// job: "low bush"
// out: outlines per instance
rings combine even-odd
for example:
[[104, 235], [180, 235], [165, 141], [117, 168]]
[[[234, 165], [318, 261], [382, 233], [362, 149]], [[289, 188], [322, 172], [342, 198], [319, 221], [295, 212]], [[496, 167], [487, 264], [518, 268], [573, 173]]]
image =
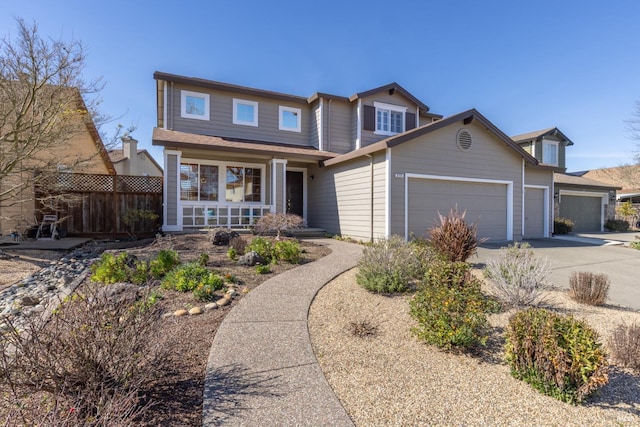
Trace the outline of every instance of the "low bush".
[[571, 219], [560, 217], [554, 219], [554, 234], [561, 235], [571, 233], [575, 224]]
[[194, 298], [197, 300], [206, 302], [211, 301], [217, 298], [216, 292], [224, 287], [224, 281], [219, 275], [213, 275], [206, 280], [198, 284], [193, 291]]
[[247, 244], [246, 240], [241, 236], [236, 236], [232, 238], [231, 238], [229, 242], [229, 245], [230, 249], [234, 249], [237, 255], [241, 255], [245, 254], [245, 248]]
[[444, 349], [464, 349], [479, 345], [485, 345], [488, 338], [488, 322], [485, 314], [489, 307], [487, 299], [481, 292], [481, 283], [470, 274], [470, 266], [462, 262], [451, 263], [440, 261], [429, 267], [423, 281], [419, 286], [419, 290], [410, 301], [410, 313], [419, 325], [411, 331], [420, 339]]
[[612, 361], [623, 367], [628, 368], [640, 373], [640, 325], [636, 323], [630, 324], [619, 324], [610, 337], [608, 343]]
[[168, 249], [161, 249], [158, 253], [154, 259], [152, 259], [149, 265], [149, 269], [152, 276], [157, 279], [164, 277], [167, 273], [180, 264], [180, 260], [177, 251]]
[[250, 243], [244, 248], [246, 252], [254, 251], [267, 262], [271, 262], [273, 259], [273, 246], [270, 240], [266, 238], [261, 237], [257, 237], [252, 239]]
[[235, 248], [231, 247], [227, 250], [227, 255], [231, 261], [232, 259], [234, 262], [237, 258], [238, 253], [237, 252]]
[[599, 342], [597, 333], [584, 322], [569, 316], [562, 316], [543, 309], [531, 308], [517, 313], [510, 319], [506, 332], [505, 354], [513, 376], [526, 382], [542, 393], [572, 404], [579, 403], [594, 391], [608, 382], [608, 363], [602, 346]]
[[580, 303], [597, 306], [602, 305], [606, 302], [610, 285], [610, 282], [606, 274], [596, 274], [588, 272], [572, 272], [570, 276], [569, 285], [569, 296], [576, 301]]
[[[629, 244], [630, 247], [637, 250], [640, 250], [640, 240], [634, 240], [635, 241], [631, 241]], [[635, 238], [637, 239], [637, 237]]]
[[160, 332], [159, 311], [155, 304], [138, 304], [139, 301], [149, 301], [152, 295], [144, 295], [136, 302], [130, 299], [111, 300], [101, 285], [89, 284], [81, 294], [75, 293], [62, 304], [45, 324], [38, 316], [27, 318], [19, 331], [9, 318], [5, 319], [5, 326], [0, 332], [0, 410], [7, 425], [134, 425], [136, 417], [148, 407], [140, 390], [149, 388], [160, 376], [168, 360], [165, 348], [158, 346], [156, 338]]
[[358, 263], [357, 283], [371, 292], [384, 293], [401, 292], [406, 290], [411, 280], [416, 278], [422, 268], [418, 250], [399, 236], [394, 235], [387, 239], [381, 239], [364, 248], [363, 254]]
[[260, 264], [255, 266], [255, 269], [258, 274], [267, 274], [271, 273], [271, 269], [269, 264], [260, 265]]
[[544, 291], [550, 288], [547, 282], [551, 267], [548, 259], [536, 255], [528, 243], [517, 243], [501, 248], [496, 257], [489, 260], [483, 272], [489, 281], [490, 292], [509, 306], [516, 307], [539, 305], [545, 302], [545, 296]]
[[128, 282], [136, 284], [142, 284], [146, 282], [148, 277], [148, 268], [146, 262], [139, 260], [125, 252], [116, 255], [110, 252], [106, 252], [101, 255], [101, 259], [91, 265], [91, 281], [107, 284], [111, 284], [121, 282]]
[[273, 233], [276, 234], [276, 240], [280, 240], [281, 233], [298, 229], [306, 226], [304, 219], [298, 215], [281, 213], [268, 213], [259, 219], [255, 224], [254, 231], [259, 234], [269, 234]]
[[202, 266], [196, 262], [182, 264], [182, 265], [169, 272], [162, 281], [162, 287], [166, 289], [172, 289], [181, 292], [188, 292], [193, 291], [200, 285], [216, 285], [218, 282], [223, 283], [219, 276], [215, 273]]
[[469, 224], [465, 221], [466, 211], [460, 213], [456, 208], [451, 210], [447, 216], [438, 213], [438, 217], [437, 224], [428, 230], [430, 235], [429, 241], [433, 248], [445, 256], [452, 262], [465, 261], [471, 256], [476, 253], [478, 245], [487, 239], [477, 239], [477, 222]]
[[299, 264], [302, 258], [302, 250], [299, 243], [294, 240], [281, 240], [276, 242], [273, 246], [272, 254], [274, 258], [278, 261], [283, 261], [292, 264]]
[[209, 260], [209, 255], [206, 253], [201, 253], [198, 259], [198, 263], [202, 266], [204, 267], [208, 264]]
[[606, 229], [609, 231], [621, 232], [628, 231], [630, 225], [628, 221], [615, 219], [613, 220], [610, 219], [605, 222], [604, 227]]

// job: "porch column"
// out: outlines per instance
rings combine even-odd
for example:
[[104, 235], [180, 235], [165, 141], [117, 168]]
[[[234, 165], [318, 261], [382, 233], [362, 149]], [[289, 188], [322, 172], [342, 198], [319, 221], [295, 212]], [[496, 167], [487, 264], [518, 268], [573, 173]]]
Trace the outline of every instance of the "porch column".
[[272, 172], [271, 183], [271, 197], [272, 211], [276, 213], [286, 213], [286, 171], [287, 159], [272, 159], [270, 163]]

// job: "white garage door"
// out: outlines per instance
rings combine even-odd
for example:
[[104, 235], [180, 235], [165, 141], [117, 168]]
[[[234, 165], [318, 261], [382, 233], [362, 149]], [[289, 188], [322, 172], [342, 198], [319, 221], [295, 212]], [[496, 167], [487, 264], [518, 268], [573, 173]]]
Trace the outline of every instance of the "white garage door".
[[407, 226], [409, 234], [413, 233], [417, 236], [428, 236], [428, 231], [437, 221], [439, 213], [447, 215], [451, 209], [457, 207], [460, 212], [467, 210], [465, 219], [469, 223], [478, 222], [478, 236], [488, 238], [492, 240], [512, 240], [512, 236], [509, 204], [508, 200], [511, 187], [508, 183], [499, 181], [489, 182], [484, 181], [478, 182], [465, 181], [461, 179], [456, 181], [419, 177], [410, 177], [407, 184]]
[[525, 211], [524, 234], [524, 238], [540, 238], [545, 237], [545, 221], [546, 217], [545, 212], [545, 189], [539, 188], [527, 187], [525, 190]]

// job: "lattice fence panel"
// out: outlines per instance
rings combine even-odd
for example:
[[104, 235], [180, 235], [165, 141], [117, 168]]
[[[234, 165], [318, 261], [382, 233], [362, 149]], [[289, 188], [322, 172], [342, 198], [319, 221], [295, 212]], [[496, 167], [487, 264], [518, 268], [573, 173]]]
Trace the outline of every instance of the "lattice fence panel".
[[120, 193], [162, 193], [163, 184], [162, 181], [162, 177], [138, 176], [117, 176], [117, 191]]
[[87, 174], [63, 173], [47, 176], [38, 182], [40, 189], [47, 192], [113, 192], [113, 176], [109, 175]]

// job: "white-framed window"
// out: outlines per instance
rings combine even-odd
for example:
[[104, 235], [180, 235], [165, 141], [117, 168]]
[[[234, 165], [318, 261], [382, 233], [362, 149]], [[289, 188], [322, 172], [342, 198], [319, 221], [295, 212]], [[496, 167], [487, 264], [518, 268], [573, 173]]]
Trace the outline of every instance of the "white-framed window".
[[262, 169], [243, 166], [229, 165], [226, 168], [226, 202], [260, 202], [262, 190]]
[[181, 117], [185, 118], [203, 120], [210, 120], [210, 95], [208, 94], [184, 90], [181, 90]]
[[558, 166], [558, 149], [559, 145], [557, 142], [547, 141], [543, 140], [542, 149], [542, 163], [550, 165]]
[[374, 106], [376, 111], [376, 117], [375, 134], [386, 135], [393, 135], [404, 132], [405, 128], [405, 114], [408, 108], [395, 105], [374, 102]]
[[219, 178], [218, 165], [209, 165], [194, 163], [180, 163], [180, 200], [193, 201], [218, 201]]
[[301, 132], [301, 109], [297, 108], [293, 108], [284, 106], [279, 106], [279, 129], [282, 130], [297, 132]]
[[253, 126], [258, 127], [258, 102], [239, 99], [233, 98], [233, 124], [242, 125]]
[[265, 173], [265, 165], [237, 162], [230, 162], [190, 159], [182, 159], [180, 166], [180, 201], [198, 202], [261, 203], [264, 199], [263, 185]]

